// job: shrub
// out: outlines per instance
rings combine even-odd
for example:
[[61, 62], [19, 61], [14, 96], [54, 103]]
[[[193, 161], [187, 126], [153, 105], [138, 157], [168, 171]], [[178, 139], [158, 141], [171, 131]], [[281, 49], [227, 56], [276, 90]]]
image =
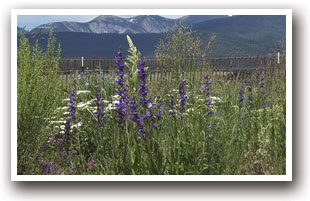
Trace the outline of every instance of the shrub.
[[44, 136], [44, 130], [47, 125], [48, 119], [52, 117], [53, 112], [61, 100], [62, 89], [61, 84], [58, 78], [58, 68], [61, 50], [59, 45], [57, 51], [55, 48], [56, 40], [51, 28], [48, 41], [47, 51], [43, 52], [38, 45], [38, 39], [34, 45], [30, 44], [23, 31], [20, 36], [17, 58], [17, 114], [18, 112], [17, 127], [18, 131], [17, 135], [18, 161], [18, 174], [27, 173], [31, 168], [30, 164], [34, 161], [36, 155], [40, 154], [39, 147], [42, 147], [42, 139]]

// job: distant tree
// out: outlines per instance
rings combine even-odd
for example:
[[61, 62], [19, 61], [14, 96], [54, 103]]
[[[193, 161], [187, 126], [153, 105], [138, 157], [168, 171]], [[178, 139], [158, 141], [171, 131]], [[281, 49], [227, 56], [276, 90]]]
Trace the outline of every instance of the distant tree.
[[[206, 62], [205, 58], [211, 54], [213, 49], [215, 45], [216, 35], [214, 32], [211, 36], [205, 47], [203, 49], [203, 43], [201, 38], [201, 34], [194, 31], [191, 26], [183, 26], [181, 23], [177, 25], [161, 39], [159, 43], [156, 47], [155, 54], [158, 58], [161, 64], [162, 71], [170, 71], [175, 72], [174, 79], [178, 79], [178, 74], [182, 71], [189, 71], [192, 66], [197, 66], [201, 67], [206, 68], [208, 64]], [[191, 80], [195, 79], [192, 76]], [[191, 62], [188, 61], [191, 60]]]

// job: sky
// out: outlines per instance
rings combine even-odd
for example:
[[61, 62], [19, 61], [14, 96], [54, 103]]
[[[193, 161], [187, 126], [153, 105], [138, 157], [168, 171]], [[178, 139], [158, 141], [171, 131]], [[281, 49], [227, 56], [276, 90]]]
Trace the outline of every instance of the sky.
[[[70, 21], [83, 22], [87, 22], [93, 19], [99, 15], [18, 15], [17, 20], [17, 26], [22, 27], [26, 26], [25, 28], [26, 30], [30, 30], [42, 24], [51, 23], [51, 22]], [[164, 17], [175, 19], [183, 16], [181, 15], [161, 15]], [[120, 17], [129, 18], [129, 17], [133, 17], [135, 15], [117, 15]]]

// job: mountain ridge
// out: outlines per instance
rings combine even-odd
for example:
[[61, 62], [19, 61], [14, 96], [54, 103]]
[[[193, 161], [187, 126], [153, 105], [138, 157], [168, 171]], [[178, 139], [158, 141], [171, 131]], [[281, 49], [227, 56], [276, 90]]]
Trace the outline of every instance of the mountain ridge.
[[[209, 19], [201, 22], [203, 16], [186, 17], [188, 19], [197, 21], [192, 26], [195, 34], [200, 35], [204, 45], [206, 45], [211, 34], [216, 32], [216, 42], [213, 54], [221, 56], [226, 55], [238, 54], [242, 55], [271, 53], [275, 49], [275, 44], [281, 40], [285, 40], [286, 36], [286, 25], [285, 16], [264, 16], [242, 16], [222, 17], [211, 20], [209, 15], [205, 17]], [[128, 25], [124, 30], [119, 24], [119, 29], [112, 33], [94, 33], [88, 25], [82, 24], [87, 32], [55, 32], [57, 41], [61, 43], [63, 57], [84, 56], [113, 56], [120, 45], [126, 49], [128, 45], [126, 39], [127, 33], [132, 38], [135, 44], [142, 54], [150, 56], [154, 54], [155, 47], [166, 34], [159, 31], [156, 33], [147, 33], [148, 28], [157, 27], [156, 23], [153, 27], [148, 27], [149, 20], [153, 20], [164, 19], [161, 17], [151, 16], [143, 16], [127, 18], [126, 19], [115, 16], [104, 16], [93, 20], [94, 26], [101, 20], [108, 18], [119, 23], [131, 24], [135, 23], [139, 25], [134, 29]], [[37, 34], [30, 32], [25, 36], [33, 42], [39, 38], [40, 47], [46, 48], [48, 33], [44, 32]], [[143, 33], [138, 33], [138, 29], [143, 31]], [[168, 24], [173, 22], [168, 20]], [[69, 27], [66, 29], [73, 29]]]
[[228, 17], [223, 15], [194, 15], [184, 16], [178, 19], [171, 19], [157, 15], [139, 15], [134, 17], [126, 18], [122, 18], [117, 16], [111, 15], [101, 15], [93, 19], [88, 22], [77, 22], [71, 21], [55, 22], [51, 23], [43, 24], [29, 31], [34, 34], [41, 32], [45, 33], [49, 32], [51, 24], [54, 32], [70, 32], [93, 33], [99, 33], [97, 34], [106, 33], [146, 33], [164, 33], [172, 29], [175, 24], [179, 24], [181, 21], [187, 26], [195, 23], [214, 19]]

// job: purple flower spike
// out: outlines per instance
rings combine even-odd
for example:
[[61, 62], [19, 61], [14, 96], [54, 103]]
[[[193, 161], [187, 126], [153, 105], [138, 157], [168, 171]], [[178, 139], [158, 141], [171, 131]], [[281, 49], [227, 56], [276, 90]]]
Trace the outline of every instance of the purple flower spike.
[[97, 111], [93, 114], [97, 117], [97, 122], [100, 124], [97, 126], [95, 126], [95, 128], [102, 129], [104, 128], [102, 124], [105, 120], [104, 117], [103, 119], [105, 113], [104, 110], [104, 103], [102, 99], [101, 101], [101, 97], [100, 93], [97, 93], [96, 100], [95, 99], [94, 103], [97, 107]]
[[141, 81], [141, 80], [137, 82], [138, 85], [143, 87], [144, 85], [145, 87], [146, 81]]
[[143, 70], [139, 71], [138, 70], [138, 74], [141, 79], [145, 79], [147, 77], [147, 73]]
[[119, 104], [115, 104], [115, 106], [118, 112], [118, 114], [116, 117], [116, 121], [119, 123], [123, 123], [125, 120], [125, 115], [127, 115], [127, 109], [128, 99], [127, 94], [128, 92], [125, 79], [124, 78], [124, 63], [122, 59], [122, 55], [121, 50], [119, 50], [118, 55], [118, 57], [116, 57], [116, 65], [115, 65], [118, 70], [118, 72], [116, 72], [116, 75], [120, 78], [116, 79], [115, 84], [119, 86], [118, 87], [116, 90], [116, 94], [120, 96], [119, 100]]
[[263, 89], [259, 92], [263, 94], [265, 93], [265, 89]]
[[[186, 94], [184, 86], [186, 80], [184, 79], [186, 78], [183, 78], [181, 83], [179, 85], [179, 96], [181, 101], [179, 105], [179, 108], [182, 112], [185, 108], [184, 109], [185, 103], [185, 101], [189, 100], [188, 99], [188, 97], [184, 95]], [[183, 76], [183, 73], [182, 74]]]
[[238, 97], [239, 102], [240, 101], [243, 101], [244, 100], [244, 96], [240, 96], [242, 97]]
[[143, 132], [145, 128], [145, 126], [144, 125], [140, 125], [138, 128], [139, 133], [140, 132]]
[[161, 119], [162, 117], [162, 113], [159, 111], [156, 115], [157, 119]]
[[88, 167], [93, 167], [95, 163], [96, 162], [90, 161], [92, 162], [86, 163], [87, 168]]
[[207, 116], [208, 115], [214, 114], [214, 112], [215, 111], [211, 110], [207, 112]]
[[161, 123], [160, 125], [156, 125], [154, 122], [152, 125], [156, 130], [160, 130], [161, 128]]
[[147, 99], [141, 98], [140, 97], [139, 102], [141, 105], [146, 105], [153, 102], [152, 101], [151, 99]]
[[118, 57], [122, 57], [122, 54], [120, 49], [118, 52]]
[[148, 93], [149, 91], [149, 89], [147, 88], [140, 88], [139, 93], [142, 95], [144, 95]]

